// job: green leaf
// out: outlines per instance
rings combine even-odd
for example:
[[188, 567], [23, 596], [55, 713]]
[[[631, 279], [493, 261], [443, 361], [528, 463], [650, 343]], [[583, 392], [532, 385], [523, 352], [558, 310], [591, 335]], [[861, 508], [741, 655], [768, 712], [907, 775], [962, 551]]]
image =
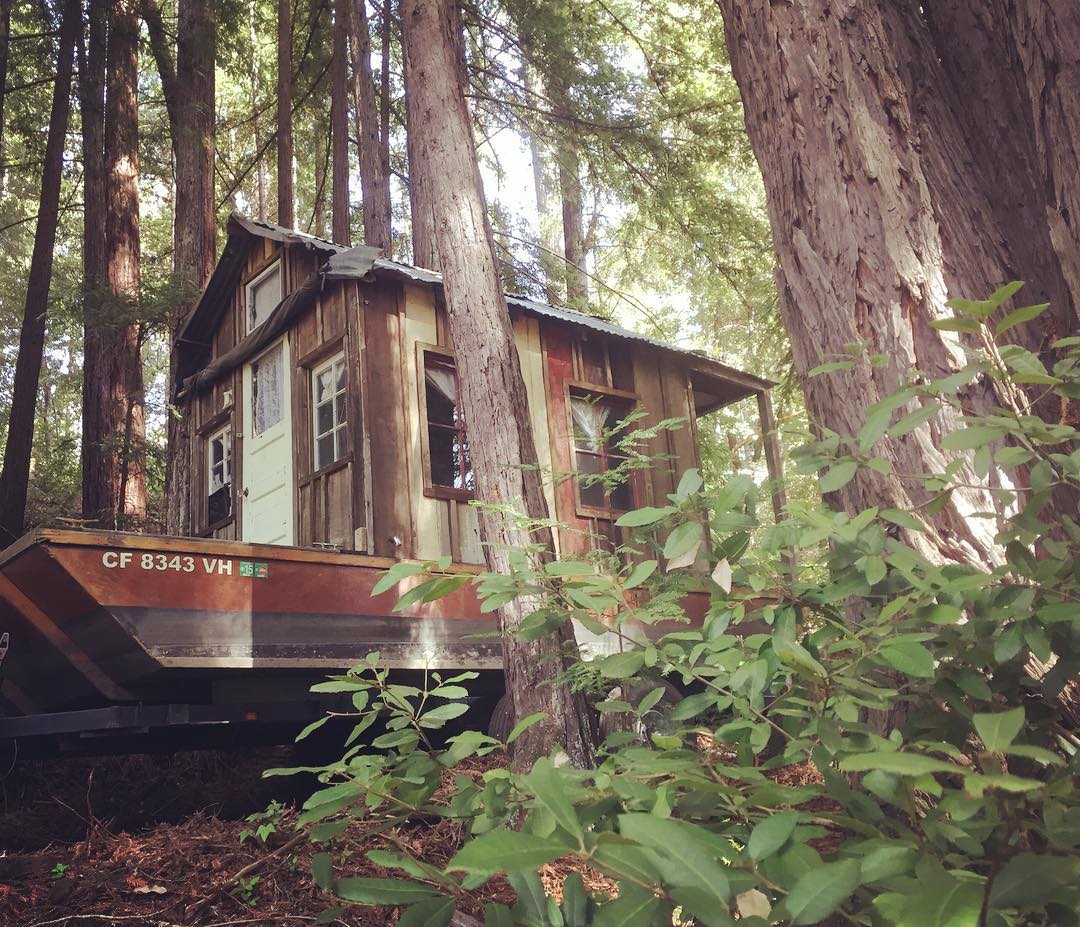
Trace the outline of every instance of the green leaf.
[[826, 918], [845, 902], [860, 884], [860, 864], [858, 860], [852, 859], [830, 864], [824, 864], [802, 875], [795, 883], [784, 902], [784, 906], [794, 925], [813, 925]]
[[643, 813], [619, 814], [619, 829], [621, 834], [676, 863], [663, 868], [664, 880], [676, 884], [688, 884], [700, 889], [708, 889], [719, 903], [725, 904], [730, 897], [729, 881], [723, 867], [715, 861], [708, 847], [695, 834], [696, 826]]
[[468, 691], [465, 687], [453, 685], [444, 684], [430, 690], [429, 695], [446, 699], [459, 699], [468, 697]]
[[888, 429], [889, 436], [895, 438], [903, 437], [923, 424], [934, 418], [940, 410], [940, 403], [933, 400], [904, 416]]
[[846, 772], [862, 772], [877, 770], [895, 775], [918, 776], [940, 772], [945, 773], [957, 773], [961, 771], [956, 765], [921, 754], [881, 751], [877, 752], [852, 755], [840, 760], [840, 769]]
[[433, 887], [426, 884], [410, 880], [353, 877], [333, 881], [331, 888], [332, 892], [341, 899], [355, 903], [377, 905], [408, 905], [434, 896], [438, 893]]
[[941, 440], [941, 446], [946, 449], [955, 451], [972, 449], [982, 447], [1000, 439], [1006, 434], [1006, 430], [1003, 426], [989, 425], [971, 426], [948, 433]]
[[623, 583], [623, 588], [628, 590], [635, 588], [643, 583], [654, 573], [658, 566], [658, 561], [653, 559], [644, 561], [635, 565]]
[[1080, 877], [1080, 860], [1060, 856], [1020, 853], [1010, 859], [994, 879], [990, 900], [994, 907], [1017, 907], [1026, 908], [1033, 903], [1036, 909], [1041, 911], [1045, 902], [1053, 900], [1062, 888], [1074, 885]]
[[455, 908], [455, 899], [443, 896], [439, 896], [416, 903], [407, 908], [401, 915], [397, 922], [397, 927], [444, 927], [451, 921]]
[[700, 490], [704, 482], [699, 470], [695, 468], [690, 468], [684, 472], [675, 491], [675, 495], [682, 499], [686, 498]]
[[465, 714], [469, 709], [468, 704], [461, 702], [451, 702], [437, 707], [424, 713], [419, 719], [420, 726], [424, 728], [439, 728], [448, 721]]
[[564, 842], [527, 833], [512, 831], [498, 830], [483, 834], [467, 843], [447, 864], [447, 871], [457, 870], [487, 874], [535, 869], [546, 863], [566, 855], [571, 850]]
[[593, 921], [594, 927], [642, 927], [653, 923], [661, 902], [655, 895], [631, 883], [620, 883], [619, 897], [614, 901], [604, 906]]
[[1001, 752], [1011, 745], [1025, 723], [1025, 712], [1021, 706], [1004, 712], [973, 714], [973, 722], [976, 730], [987, 749], [992, 752]]
[[771, 814], [756, 825], [750, 835], [747, 848], [751, 858], [756, 862], [774, 854], [785, 844], [793, 832], [799, 818], [799, 813], [791, 811]]
[[530, 727], [541, 720], [545, 717], [545, 712], [539, 711], [531, 714], [523, 718], [515, 724], [507, 738], [506, 743], [511, 744], [523, 733]]
[[914, 866], [919, 852], [912, 846], [894, 844], [873, 849], [861, 858], [861, 880], [865, 883], [884, 881], [909, 872]]
[[378, 581], [372, 590], [371, 595], [376, 596], [396, 586], [404, 578], [425, 573], [427, 569], [423, 563], [400, 562], [391, 567]]
[[858, 469], [858, 461], [845, 459], [837, 462], [819, 479], [819, 489], [822, 493], [826, 493], [838, 490], [847, 484], [854, 476]]
[[561, 908], [565, 927], [586, 927], [588, 912], [588, 900], [584, 888], [582, 875], [578, 872], [573, 872], [564, 878], [562, 895], [563, 899]]
[[925, 647], [915, 641], [901, 641], [882, 647], [880, 654], [881, 658], [892, 667], [907, 675], [919, 678], [933, 678], [935, 674], [935, 669], [933, 657]]
[[628, 678], [633, 676], [641, 670], [644, 665], [644, 652], [640, 650], [632, 650], [610, 655], [593, 662], [593, 664], [605, 678]]
[[695, 544], [699, 543], [702, 535], [702, 525], [695, 521], [689, 521], [678, 525], [669, 535], [664, 545], [663, 556], [669, 560], [677, 558], [691, 550]]
[[1049, 302], [1020, 308], [1009, 313], [996, 324], [995, 335], [999, 336], [1018, 325], [1038, 317], [1049, 307]]
[[514, 927], [514, 920], [511, 911], [505, 905], [494, 903], [487, 903], [484, 909], [484, 923], [485, 927]]
[[533, 792], [538, 800], [551, 814], [559, 825], [581, 845], [585, 837], [574, 806], [566, 796], [566, 785], [548, 758], [542, 757], [535, 762], [531, 772], [523, 780]]
[[618, 518], [615, 524], [622, 527], [640, 527], [654, 524], [676, 511], [675, 506], [667, 506], [663, 507], [645, 507], [625, 513]]
[[408, 749], [412, 749], [417, 743], [419, 738], [417, 733], [412, 728], [407, 728], [396, 731], [392, 731], [375, 738], [371, 744], [378, 749], [390, 749], [403, 746], [407, 744], [410, 745]]
[[333, 880], [333, 864], [332, 857], [327, 853], [315, 853], [311, 859], [311, 868], [313, 879], [316, 885], [325, 890], [329, 888]]
[[306, 738], [316, 730], [328, 722], [331, 716], [326, 714], [324, 717], [320, 718], [306, 726], [296, 737], [296, 742], [300, 742]]
[[908, 512], [891, 508], [886, 508], [881, 511], [881, 517], [887, 521], [900, 527], [910, 530], [920, 532], [925, 531], [925, 525], [918, 519]]

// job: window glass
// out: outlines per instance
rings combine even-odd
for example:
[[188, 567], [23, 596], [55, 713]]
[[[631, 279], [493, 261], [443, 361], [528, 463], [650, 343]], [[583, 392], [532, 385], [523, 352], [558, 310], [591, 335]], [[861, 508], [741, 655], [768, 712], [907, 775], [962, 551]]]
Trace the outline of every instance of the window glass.
[[347, 421], [346, 380], [344, 356], [339, 354], [312, 371], [314, 442], [314, 469], [319, 469], [343, 458], [347, 452]]
[[247, 331], [251, 332], [262, 324], [283, 298], [281, 280], [281, 263], [277, 262], [258, 276], [247, 285]]
[[453, 361], [449, 358], [429, 352], [424, 353], [424, 384], [427, 421], [429, 468], [429, 481], [432, 486], [471, 492], [476, 491], [464, 419], [461, 412], [459, 383]]
[[607, 510], [626, 511], [633, 508], [633, 494], [629, 482], [622, 482], [609, 492], [602, 481], [584, 478], [616, 470], [628, 457], [618, 446], [620, 435], [617, 431], [619, 423], [632, 409], [629, 402], [597, 394], [572, 394], [570, 401], [576, 469], [581, 476], [576, 480], [579, 501], [582, 506]]
[[208, 444], [208, 524], [215, 524], [231, 514], [232, 452], [231, 428], [227, 427], [210, 436]]
[[280, 343], [269, 351], [252, 364], [252, 418], [254, 435], [259, 435], [283, 420], [284, 382], [282, 367], [283, 346]]

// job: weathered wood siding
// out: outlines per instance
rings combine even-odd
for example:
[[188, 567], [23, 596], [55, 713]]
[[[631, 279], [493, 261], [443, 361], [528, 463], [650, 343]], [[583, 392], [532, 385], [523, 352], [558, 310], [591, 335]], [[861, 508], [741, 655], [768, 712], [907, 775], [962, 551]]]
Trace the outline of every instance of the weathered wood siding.
[[[324, 545], [394, 558], [436, 559], [449, 555], [456, 563], [477, 564], [484, 560], [476, 510], [464, 498], [447, 498], [426, 484], [423, 355], [424, 345], [453, 354], [444, 312], [435, 287], [383, 279], [330, 283], [290, 330], [296, 542], [301, 547]], [[581, 552], [601, 539], [614, 544], [626, 539], [610, 518], [580, 509], [573, 480], [565, 477], [575, 469], [568, 397], [571, 387], [617, 392], [646, 410], [645, 425], [667, 418], [687, 418], [686, 427], [658, 435], [647, 447], [657, 465], [633, 476], [635, 505], [662, 504], [684, 470], [699, 463], [689, 376], [679, 361], [646, 345], [617, 341], [564, 324], [514, 313], [513, 328], [532, 417], [539, 465], [550, 513], [566, 525], [554, 538], [561, 553]], [[193, 477], [187, 491], [198, 535], [227, 540], [243, 538], [243, 396], [241, 370], [236, 370], [189, 403], [185, 413], [193, 416]], [[280, 257], [286, 295], [317, 271], [326, 255], [298, 246], [254, 239], [231, 302], [213, 338], [211, 358], [220, 357], [245, 336], [245, 284]], [[348, 454], [330, 465], [314, 469], [312, 370], [340, 352], [344, 355], [347, 377]], [[227, 423], [233, 432], [233, 515], [214, 526], [207, 522], [208, 438]]]

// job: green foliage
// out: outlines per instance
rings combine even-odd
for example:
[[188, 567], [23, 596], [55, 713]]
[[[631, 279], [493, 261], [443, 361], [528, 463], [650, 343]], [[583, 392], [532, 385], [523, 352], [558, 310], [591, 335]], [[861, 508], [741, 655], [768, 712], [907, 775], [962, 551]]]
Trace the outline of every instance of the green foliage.
[[[999, 408], [966, 419], [957, 449], [1016, 463], [1012, 512], [999, 523], [1005, 562], [995, 567], [930, 561], [897, 537], [896, 526], [922, 525], [923, 513], [872, 509], [855, 516], [797, 506], [776, 526], [757, 523], [757, 487], [739, 476], [711, 492], [691, 470], [665, 504], [623, 515], [635, 538], [616, 560], [551, 564], [518, 556], [512, 575], [477, 577], [480, 593], [501, 600], [525, 592], [543, 602], [545, 626], [554, 615], [621, 638], [630, 648], [596, 660], [590, 669], [635, 696], [599, 704], [637, 718], [642, 735], [610, 734], [597, 770], [577, 770], [545, 757], [524, 775], [492, 768], [479, 781], [461, 776], [447, 806], [431, 801], [442, 770], [469, 756], [505, 748], [487, 736], [466, 731], [436, 749], [426, 736], [439, 694], [460, 697], [462, 676], [420, 689], [394, 684], [373, 653], [366, 664], [315, 688], [351, 694], [360, 719], [341, 762], [317, 771], [324, 785], [304, 806], [313, 839], [332, 841], [338, 821], [359, 817], [394, 844], [390, 828], [413, 812], [452, 818], [464, 824], [470, 836], [444, 869], [413, 858], [399, 846], [379, 855], [379, 864], [402, 871], [408, 880], [333, 880], [328, 856], [313, 864], [318, 882], [344, 900], [409, 905], [406, 923], [443, 922], [462, 894], [505, 872], [519, 895], [516, 906], [488, 905], [486, 925], [815, 924], [837, 915], [849, 923], [898, 927], [933, 925], [1077, 924], [1080, 905], [1080, 743], [1057, 700], [1080, 666], [1080, 579], [1074, 565], [1080, 530], [1071, 512], [1049, 504], [1051, 491], [1080, 492], [1080, 455], [1075, 428]], [[914, 397], [953, 403], [959, 385], [980, 374], [1011, 382], [1018, 365], [973, 353], [968, 367], [943, 382], [923, 383], [914, 372], [899, 401], [879, 404], [854, 442], [870, 448]], [[534, 870], [557, 858], [575, 859], [618, 882], [618, 898], [587, 894], [577, 876], [566, 879], [561, 907], [545, 894]], [[877, 465], [861, 452], [846, 456], [839, 436], [828, 436], [802, 450], [802, 462], [830, 472]], [[440, 564], [400, 565], [387, 573], [382, 590], [409, 578], [403, 603], [441, 590]], [[1069, 339], [1060, 344], [1047, 389], [1067, 398], [1080, 388], [1080, 352]], [[643, 720], [660, 706], [659, 676], [679, 681], [691, 694], [669, 711], [664, 734]], [[635, 646], [626, 623], [650, 625], [675, 617], [683, 626]], [[710, 604], [702, 624], [689, 621], [681, 605], [693, 588], [707, 592]], [[676, 561], [692, 536], [717, 580]], [[934, 495], [952, 491], [955, 467], [920, 477]], [[375, 713], [389, 718], [369, 750], [358, 739]], [[818, 773], [788, 782], [769, 773], [793, 764]], [[986, 303], [959, 304], [958, 318], [984, 322]], [[781, 556], [801, 546], [799, 574], [781, 565]], [[1032, 656], [1052, 666], [1040, 676], [1027, 669]]]

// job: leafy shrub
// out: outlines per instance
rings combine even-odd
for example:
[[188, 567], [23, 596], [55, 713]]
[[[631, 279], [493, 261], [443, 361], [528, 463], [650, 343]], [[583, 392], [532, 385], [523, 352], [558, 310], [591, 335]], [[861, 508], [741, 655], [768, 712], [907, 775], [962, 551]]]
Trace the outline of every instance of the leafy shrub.
[[[996, 496], [1013, 511], [999, 523], [1005, 562], [995, 568], [931, 562], [900, 537], [925, 530], [924, 518], [954, 489], [957, 467], [919, 476], [933, 501], [919, 510], [870, 509], [854, 516], [803, 507], [773, 527], [758, 524], [756, 486], [741, 477], [710, 493], [690, 470], [665, 505], [637, 510], [619, 519], [637, 533], [623, 567], [610, 558], [554, 564], [520, 551], [510, 576], [483, 575], [475, 581], [490, 605], [528, 591], [546, 603], [520, 630], [535, 636], [566, 620], [625, 637], [626, 650], [596, 660], [588, 670], [641, 697], [607, 700], [599, 709], [645, 716], [661, 701], [660, 677], [677, 680], [691, 693], [671, 710], [672, 729], [641, 740], [626, 732], [608, 736], [599, 769], [577, 770], [543, 758], [526, 775], [493, 768], [478, 782], [462, 776], [448, 805], [432, 801], [444, 768], [504, 746], [474, 731], [436, 747], [428, 733], [463, 712], [466, 674], [419, 688], [395, 685], [374, 655], [363, 665], [316, 688], [351, 695], [358, 719], [342, 761], [317, 770], [325, 785], [304, 806], [312, 840], [330, 842], [355, 817], [387, 836], [387, 848], [368, 855], [404, 876], [396, 879], [335, 878], [330, 852], [313, 862], [317, 883], [347, 902], [407, 905], [401, 925], [445, 925], [462, 894], [505, 872], [519, 895], [516, 906], [487, 905], [487, 925], [724, 925], [846, 923], [913, 927], [1080, 923], [1080, 808], [1078, 739], [1061, 704], [1080, 665], [1080, 575], [1075, 558], [1080, 525], [1050, 497], [1080, 491], [1077, 429], [1020, 406], [969, 417], [943, 444], [970, 457], [983, 476], [994, 461], [1025, 489], [997, 489]], [[1079, 338], [1066, 338], [1054, 346], [1060, 358], [1049, 371], [1036, 356], [1012, 345], [973, 354], [963, 370], [935, 382], [912, 378], [898, 394], [870, 409], [860, 436], [825, 435], [801, 450], [798, 466], [822, 473], [822, 489], [837, 489], [864, 467], [888, 471], [871, 453], [878, 438], [917, 429], [977, 377], [1044, 388], [1048, 399], [1080, 398]], [[417, 814], [460, 819], [470, 835], [444, 870], [395, 845], [391, 827]], [[577, 874], [564, 880], [561, 906], [544, 892], [535, 869], [562, 857], [573, 858], [619, 882], [617, 898], [590, 896]], [[436, 597], [467, 578], [439, 576], [438, 564], [400, 564], [389, 571], [382, 588], [419, 573], [405, 600]], [[985, 333], [999, 294], [987, 301], [957, 303], [952, 328]], [[711, 599], [704, 623], [692, 624], [678, 606], [693, 584], [707, 587]], [[625, 630], [675, 618], [683, 623], [636, 647]], [[361, 747], [362, 732], [381, 714], [387, 733]], [[1038, 312], [1037, 307], [1006, 316], [996, 333]], [[810, 772], [795, 781], [774, 771], [794, 766]], [[783, 559], [798, 550], [797, 576]], [[710, 578], [693, 573], [706, 555]]]

